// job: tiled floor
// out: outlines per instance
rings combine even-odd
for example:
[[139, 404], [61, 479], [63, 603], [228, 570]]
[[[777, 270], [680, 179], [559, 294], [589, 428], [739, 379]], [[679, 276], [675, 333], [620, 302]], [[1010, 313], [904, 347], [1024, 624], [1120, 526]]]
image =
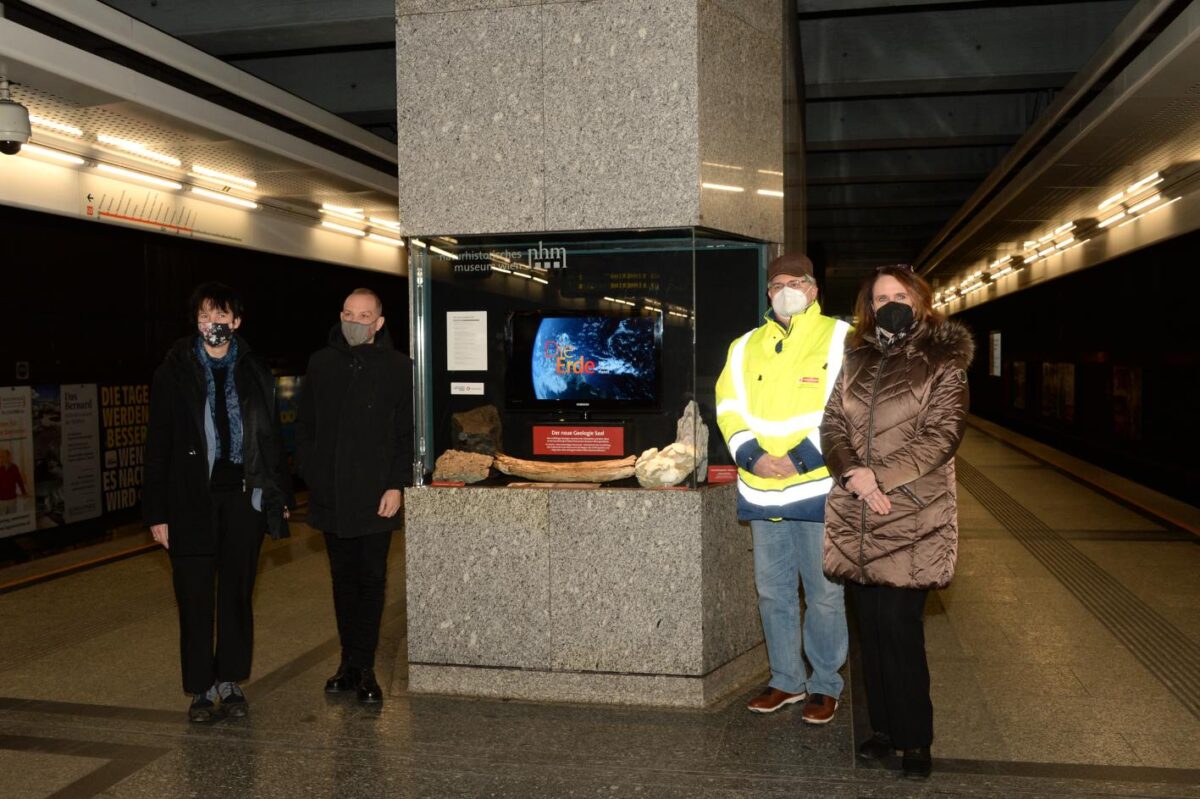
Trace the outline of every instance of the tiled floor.
[[1088, 586], [1058, 579], [1052, 567], [997, 517], [996, 506], [960, 486], [961, 548], [957, 580], [928, 603], [927, 628], [936, 710], [936, 774], [926, 785], [900, 782], [893, 763], [874, 769], [855, 763], [854, 742], [866, 732], [851, 665], [847, 696], [834, 724], [805, 729], [794, 710], [763, 718], [744, 711], [745, 695], [704, 712], [487, 701], [407, 695], [405, 670], [403, 546], [392, 547], [390, 597], [379, 664], [388, 699], [381, 711], [364, 709], [351, 699], [327, 698], [319, 688], [337, 660], [323, 541], [303, 526], [291, 541], [266, 546], [256, 600], [257, 639], [251, 718], [196, 728], [184, 722], [185, 699], [178, 690], [177, 633], [167, 560], [157, 551], [0, 595], [0, 797], [47, 797], [530, 797], [1200, 797], [1200, 718], [1186, 705], [1187, 684], [1162, 680], [1149, 665], [1167, 662], [1180, 678], [1193, 673], [1200, 630], [1200, 544], [1189, 534], [1169, 529], [974, 429], [959, 457], [1049, 527], [1060, 549], [1126, 588], [1158, 632], [1146, 651], [1134, 652], [1078, 598]]

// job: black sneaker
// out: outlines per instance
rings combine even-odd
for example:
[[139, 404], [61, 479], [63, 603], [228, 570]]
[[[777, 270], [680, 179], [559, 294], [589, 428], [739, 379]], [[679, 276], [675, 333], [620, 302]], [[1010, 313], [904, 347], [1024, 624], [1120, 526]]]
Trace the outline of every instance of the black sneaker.
[[189, 707], [188, 712], [188, 718], [190, 722], [201, 723], [206, 723], [215, 720], [216, 716], [216, 706], [213, 700], [208, 697], [208, 694], [195, 694]]
[[874, 733], [872, 737], [865, 741], [858, 749], [858, 757], [867, 760], [878, 760], [883, 759], [893, 754], [895, 749], [889, 736], [882, 733]]
[[338, 671], [325, 682], [324, 692], [332, 694], [355, 690], [359, 684], [359, 670], [343, 662], [339, 666]]
[[357, 692], [357, 696], [360, 702], [368, 704], [378, 704], [383, 702], [383, 692], [375, 677], [373, 669], [362, 669], [359, 674], [359, 680]]
[[221, 708], [230, 718], [245, 718], [248, 713], [248, 702], [240, 686], [235, 682], [223, 682], [218, 685], [218, 693], [220, 697]]
[[929, 747], [922, 747], [903, 750], [902, 767], [904, 778], [916, 780], [925, 780], [930, 776], [932, 769], [931, 753]]

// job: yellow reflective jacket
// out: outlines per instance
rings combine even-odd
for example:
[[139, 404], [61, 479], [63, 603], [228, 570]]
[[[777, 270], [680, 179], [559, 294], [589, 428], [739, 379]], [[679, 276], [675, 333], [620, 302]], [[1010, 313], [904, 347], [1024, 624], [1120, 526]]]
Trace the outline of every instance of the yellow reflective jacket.
[[[819, 304], [814, 302], [802, 314], [792, 317], [786, 330], [768, 311], [765, 323], [734, 341], [716, 385], [717, 423], [739, 470], [739, 520], [772, 519], [824, 520], [825, 497], [833, 484], [821, 454], [819, 427], [830, 392], [840, 371], [845, 338], [851, 327], [844, 322], [821, 315]], [[765, 478], [752, 473], [753, 466], [763, 454], [790, 457], [798, 473], [788, 478]]]

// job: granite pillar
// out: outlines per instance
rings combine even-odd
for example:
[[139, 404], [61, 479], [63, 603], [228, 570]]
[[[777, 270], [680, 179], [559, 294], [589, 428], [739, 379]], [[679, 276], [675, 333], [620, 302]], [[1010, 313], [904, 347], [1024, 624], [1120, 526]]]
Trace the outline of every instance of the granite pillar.
[[691, 491], [648, 491], [629, 489], [410, 488], [405, 503], [410, 691], [542, 700], [702, 707], [765, 674], [766, 658], [756, 604], [749, 528], [737, 523], [732, 512], [736, 487], [727, 485]]
[[397, 60], [400, 217], [405, 235], [463, 234], [701, 226], [767, 241], [783, 241], [783, 0], [397, 0]]

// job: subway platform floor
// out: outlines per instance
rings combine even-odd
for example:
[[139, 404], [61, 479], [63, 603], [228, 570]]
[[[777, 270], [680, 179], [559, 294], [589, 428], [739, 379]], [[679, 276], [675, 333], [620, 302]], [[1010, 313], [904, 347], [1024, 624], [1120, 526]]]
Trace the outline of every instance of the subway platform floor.
[[855, 762], [855, 745], [869, 734], [852, 657], [842, 707], [827, 727], [805, 727], [796, 708], [765, 717], [748, 713], [743, 705], [757, 687], [705, 711], [542, 704], [410, 695], [406, 691], [403, 538], [395, 538], [378, 675], [388, 695], [381, 709], [362, 708], [353, 698], [328, 697], [320, 690], [338, 658], [322, 537], [298, 524], [293, 539], [265, 546], [256, 598], [255, 675], [246, 686], [251, 716], [189, 726], [179, 686], [176, 619], [166, 556], [158, 550], [20, 588], [0, 571], [0, 797], [511, 797], [1200, 797], [1200, 537], [1155, 515], [1152, 493], [1121, 500], [994, 436], [1003, 434], [983, 424], [971, 428], [959, 457], [960, 561], [955, 584], [931, 597], [926, 618], [935, 707], [935, 774], [925, 784], [902, 781], [895, 761], [876, 766]]

